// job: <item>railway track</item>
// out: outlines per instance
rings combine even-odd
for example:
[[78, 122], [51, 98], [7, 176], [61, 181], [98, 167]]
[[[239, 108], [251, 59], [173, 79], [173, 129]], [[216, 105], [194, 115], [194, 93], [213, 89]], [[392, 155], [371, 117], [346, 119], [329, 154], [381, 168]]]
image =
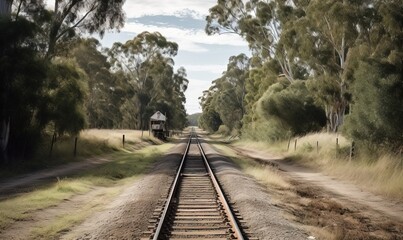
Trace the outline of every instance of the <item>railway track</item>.
[[196, 134], [192, 132], [189, 139], [185, 152], [183, 156], [174, 181], [169, 192], [168, 198], [163, 202], [162, 207], [156, 210], [154, 218], [150, 220], [151, 226], [143, 239], [151, 239], [155, 240], [160, 239], [251, 239], [240, 229], [236, 216], [231, 209], [209, 164], [199, 140]]

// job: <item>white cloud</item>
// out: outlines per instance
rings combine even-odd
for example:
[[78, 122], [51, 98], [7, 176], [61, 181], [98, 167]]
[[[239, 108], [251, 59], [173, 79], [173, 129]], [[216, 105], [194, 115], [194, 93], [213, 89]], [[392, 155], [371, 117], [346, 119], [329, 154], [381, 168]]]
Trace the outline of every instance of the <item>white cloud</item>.
[[128, 22], [121, 31], [136, 33], [140, 33], [144, 31], [155, 32], [159, 32], [165, 37], [169, 40], [178, 43], [181, 51], [198, 52], [206, 52], [209, 50], [201, 44], [213, 44], [235, 46], [247, 46], [246, 42], [240, 37], [238, 35], [230, 34], [217, 35], [209, 36], [202, 30], [194, 30], [182, 29], [171, 27], [156, 26], [150, 25], [145, 25], [140, 23], [134, 22]]
[[176, 15], [181, 12], [186, 11], [189, 9], [197, 13], [195, 15], [200, 17], [208, 14], [208, 9], [212, 7], [216, 4], [217, 0], [202, 0], [198, 1], [192, 0], [155, 0], [141, 0], [143, 1], [135, 0], [126, 0], [124, 7], [127, 17], [139, 17], [147, 15], [165, 15], [169, 14]]

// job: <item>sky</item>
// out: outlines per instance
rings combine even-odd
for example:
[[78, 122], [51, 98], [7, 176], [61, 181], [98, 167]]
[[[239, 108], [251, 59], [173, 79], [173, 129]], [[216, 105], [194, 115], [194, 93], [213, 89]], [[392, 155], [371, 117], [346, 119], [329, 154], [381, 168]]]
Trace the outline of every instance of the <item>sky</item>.
[[186, 97], [186, 102], [185, 106], [188, 114], [196, 113], [201, 111], [198, 98], [202, 95], [202, 92], [210, 87], [212, 81], [220, 77], [225, 70], [230, 56], [236, 55], [249, 52], [246, 42], [237, 35], [233, 34], [227, 34], [208, 36], [204, 30], [206, 24], [205, 18], [208, 14], [208, 10], [216, 4], [216, 0], [126, 0], [125, 4], [123, 8], [127, 17], [125, 25], [119, 33], [115, 31], [106, 33], [101, 42], [104, 47], [111, 47], [114, 42], [125, 42], [143, 31], [154, 32], [159, 32], [170, 41], [176, 42], [179, 46], [179, 50], [177, 55], [174, 59], [176, 69], [182, 66], [186, 69], [189, 81], [188, 89], [185, 93]]

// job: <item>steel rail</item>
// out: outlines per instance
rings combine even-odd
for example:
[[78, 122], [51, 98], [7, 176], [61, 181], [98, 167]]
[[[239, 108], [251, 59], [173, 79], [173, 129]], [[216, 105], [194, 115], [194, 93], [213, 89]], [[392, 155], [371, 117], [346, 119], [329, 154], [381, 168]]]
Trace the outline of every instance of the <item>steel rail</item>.
[[153, 238], [153, 240], [158, 240], [162, 229], [162, 227], [166, 219], [166, 216], [171, 206], [171, 203], [174, 195], [179, 185], [179, 179], [182, 172], [183, 166], [189, 150], [192, 137], [192, 133], [190, 133], [189, 139], [179, 167], [178, 168], [177, 173], [170, 192], [166, 203], [164, 207], [164, 210], [161, 216], [159, 221], [155, 232]]
[[226, 213], [230, 221], [229, 222], [232, 227], [233, 228], [235, 237], [242, 240], [244, 239], [243, 235], [238, 225], [235, 217], [232, 212], [228, 203], [215, 176], [214, 172], [212, 170], [199, 140], [197, 136], [196, 134], [196, 136], [197, 144], [199, 148], [203, 158], [205, 164], [212, 181], [217, 193], [220, 200], [223, 205], [225, 213]]

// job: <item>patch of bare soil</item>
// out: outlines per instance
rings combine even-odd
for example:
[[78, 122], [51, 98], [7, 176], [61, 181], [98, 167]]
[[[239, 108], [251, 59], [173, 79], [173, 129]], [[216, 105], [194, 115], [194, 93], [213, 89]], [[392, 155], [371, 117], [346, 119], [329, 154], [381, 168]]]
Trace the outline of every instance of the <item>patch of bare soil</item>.
[[104, 210], [94, 214], [79, 225], [74, 227], [59, 238], [64, 239], [140, 239], [142, 233], [147, 230], [148, 225], [148, 221], [152, 216], [153, 211], [156, 207], [160, 199], [165, 197], [172, 182], [175, 172], [180, 160], [185, 147], [185, 143], [180, 143], [175, 147], [166, 155], [154, 165], [150, 172], [134, 182], [110, 203], [106, 203]]
[[102, 198], [105, 194], [105, 188], [95, 188], [89, 192], [85, 194], [76, 196], [70, 199], [67, 199], [59, 204], [48, 208], [35, 211], [31, 213], [31, 218], [19, 221], [14, 223], [6, 229], [0, 230], [0, 239], [28, 239], [32, 238], [32, 231], [36, 228], [40, 228], [41, 226], [45, 226], [52, 223], [55, 218], [77, 212], [81, 209], [81, 207], [89, 202], [89, 199]]
[[[57, 181], [57, 178], [62, 178], [76, 173], [87, 169], [96, 167], [98, 165], [104, 164], [111, 161], [110, 157], [106, 156], [102, 157], [97, 157], [89, 158], [79, 162], [75, 162], [62, 165], [48, 169], [45, 169], [31, 173], [18, 176], [8, 179], [4, 179], [0, 181], [0, 198], [6, 198], [19, 193], [28, 192], [34, 189], [39, 187], [44, 184]], [[152, 145], [154, 143], [146, 141], [147, 142], [140, 142], [133, 144], [127, 144], [126, 149], [133, 151], [141, 149], [148, 146]]]
[[324, 175], [307, 168], [291, 164], [279, 158], [271, 157], [264, 153], [247, 149], [237, 149], [238, 154], [255, 160], [263, 164], [278, 168], [283, 171], [282, 174], [294, 187], [291, 189], [270, 188], [270, 192], [277, 201], [277, 205], [285, 211], [289, 213], [291, 218], [307, 227], [308, 231], [322, 239], [403, 239], [403, 207], [401, 203], [388, 200], [368, 192], [363, 191], [356, 186]]
[[212, 148], [206, 144], [202, 145], [222, 186], [230, 201], [239, 212], [245, 221], [245, 225], [249, 228], [245, 231], [252, 233], [253, 236], [262, 239], [307, 239], [308, 235], [294, 223], [285, 218], [282, 209], [275, 205], [272, 200], [272, 196], [268, 193], [266, 188], [258, 183], [250, 177], [245, 175], [231, 160], [220, 155]]
[[[174, 175], [175, 171], [185, 147], [185, 143], [181, 143], [169, 151], [169, 153], [153, 164], [148, 173], [132, 182], [125, 184], [126, 188], [111, 202], [103, 202], [110, 201], [111, 197], [106, 197], [112, 190], [101, 187], [96, 188], [84, 194], [78, 195], [49, 208], [38, 210], [28, 214], [32, 216], [26, 220], [17, 222], [8, 228], [0, 231], [0, 239], [32, 239], [32, 230], [51, 223], [56, 219], [60, 217], [77, 213], [85, 206], [95, 209], [99, 209], [101, 211], [92, 215], [81, 224], [75, 226], [70, 229], [64, 230], [54, 239], [139, 239], [142, 232], [146, 230], [149, 219], [159, 199], [167, 192]], [[15, 182], [11, 181], [7, 184], [7, 188], [12, 190], [11, 186], [22, 188], [27, 181], [44, 181], [61, 174], [71, 174], [83, 169], [100, 164], [105, 161], [101, 160], [94, 162], [90, 160], [85, 163], [77, 164], [73, 167], [69, 168], [64, 172], [58, 168], [48, 172], [44, 171], [37, 177], [29, 175]], [[114, 190], [121, 190], [122, 186], [116, 186]]]
[[8, 198], [17, 194], [31, 191], [45, 184], [57, 182], [58, 178], [62, 178], [75, 173], [109, 162], [111, 159], [107, 157], [93, 157], [85, 160], [81, 162], [76, 162], [62, 165], [54, 168], [41, 170], [33, 173], [26, 174], [8, 179], [4, 180], [0, 182], [0, 198]]

